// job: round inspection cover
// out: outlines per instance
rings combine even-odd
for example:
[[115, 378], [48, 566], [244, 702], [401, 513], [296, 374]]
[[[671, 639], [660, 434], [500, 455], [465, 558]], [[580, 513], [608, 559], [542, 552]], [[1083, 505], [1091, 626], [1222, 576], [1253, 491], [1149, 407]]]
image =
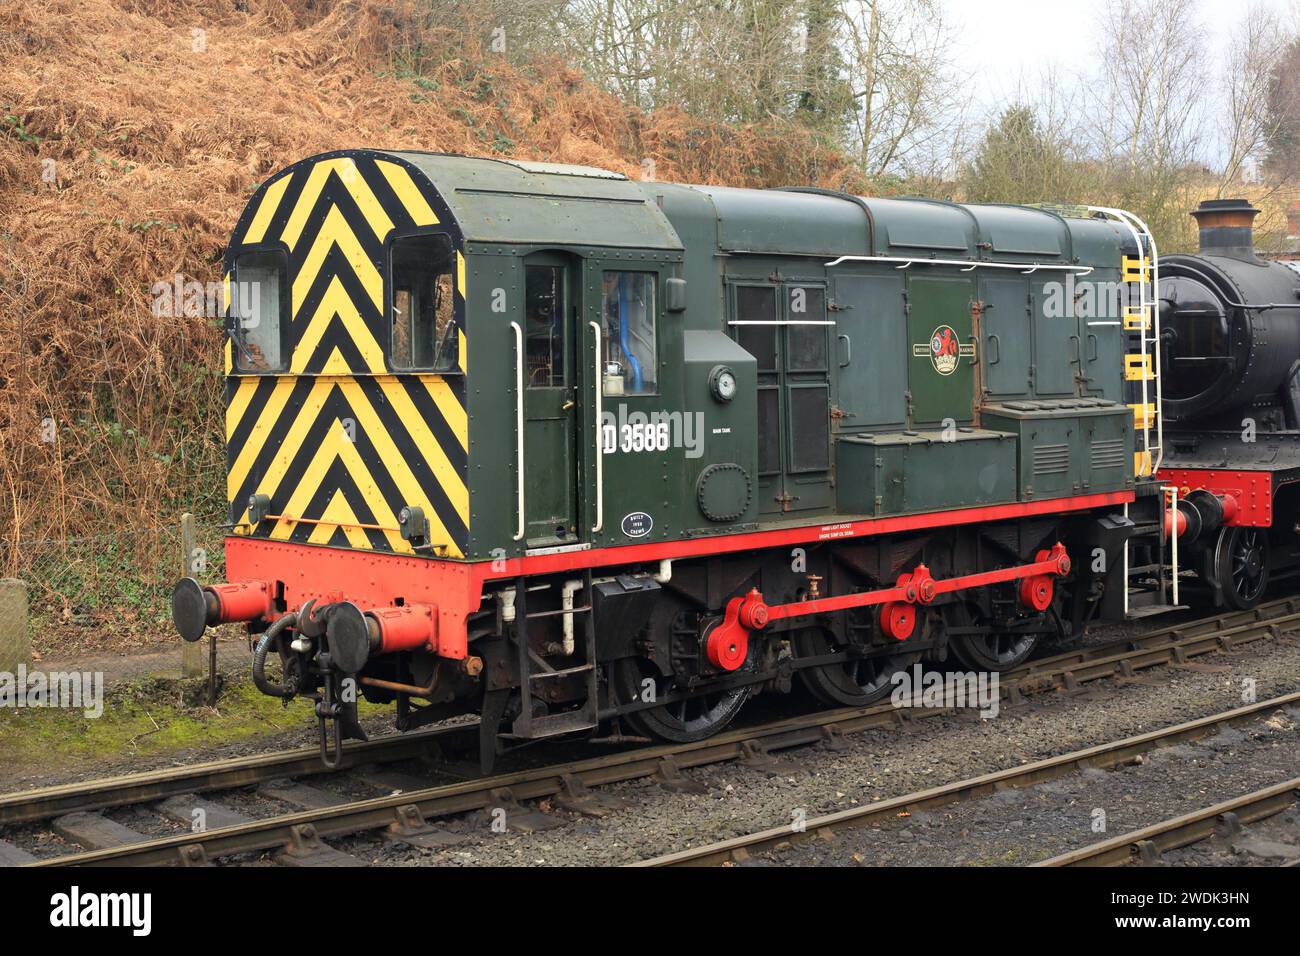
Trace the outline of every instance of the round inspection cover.
[[733, 521], [744, 515], [751, 501], [752, 485], [750, 477], [743, 467], [733, 463], [712, 464], [701, 473], [697, 483], [697, 500], [700, 510], [708, 520], [718, 522]]
[[369, 630], [365, 616], [357, 606], [350, 602], [344, 602], [336, 605], [330, 610], [326, 632], [327, 644], [333, 666], [344, 674], [356, 674], [363, 668], [368, 659], [370, 647]]
[[178, 581], [174, 588], [171, 601], [173, 621], [182, 638], [188, 642], [195, 642], [202, 638], [206, 630], [208, 609], [207, 596], [201, 585], [194, 578], [184, 577]]

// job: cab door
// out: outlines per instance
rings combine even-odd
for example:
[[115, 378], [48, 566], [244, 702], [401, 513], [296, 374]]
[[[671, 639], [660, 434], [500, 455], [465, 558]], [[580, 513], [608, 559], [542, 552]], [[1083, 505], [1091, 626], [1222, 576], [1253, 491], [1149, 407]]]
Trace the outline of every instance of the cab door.
[[682, 451], [673, 446], [674, 435], [665, 417], [671, 401], [665, 393], [666, 354], [680, 354], [671, 324], [660, 325], [661, 296], [668, 267], [662, 262], [625, 257], [594, 257], [584, 260], [583, 306], [579, 331], [583, 344], [579, 375], [580, 394], [588, 396], [579, 439], [586, 468], [581, 468], [581, 496], [591, 535], [623, 543], [662, 537], [678, 518], [676, 495], [665, 495], [666, 475], [680, 472]]
[[578, 338], [576, 297], [571, 265], [563, 257], [534, 255], [524, 263], [524, 452], [526, 464], [525, 483], [525, 544], [529, 549], [577, 544], [585, 538], [578, 514], [578, 456], [576, 443], [579, 375], [575, 365]]

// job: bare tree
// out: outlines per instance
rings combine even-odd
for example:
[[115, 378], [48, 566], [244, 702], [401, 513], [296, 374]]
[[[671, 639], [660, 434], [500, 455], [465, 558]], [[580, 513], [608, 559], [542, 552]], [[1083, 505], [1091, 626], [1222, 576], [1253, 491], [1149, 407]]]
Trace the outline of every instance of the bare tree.
[[1109, 0], [1102, 17], [1104, 80], [1107, 97], [1106, 121], [1103, 127], [1103, 153], [1124, 158], [1133, 167], [1144, 165], [1161, 169], [1176, 168], [1192, 160], [1201, 142], [1197, 113], [1206, 70], [1205, 35], [1198, 19], [1198, 0]]
[[1276, 141], [1280, 128], [1286, 122], [1286, 111], [1274, 109], [1275, 78], [1280, 78], [1279, 69], [1295, 38], [1269, 6], [1257, 0], [1247, 10], [1242, 20], [1233, 30], [1227, 59], [1225, 133], [1226, 155], [1217, 193], [1220, 197], [1252, 169], [1258, 169], [1270, 144]]
[[953, 33], [937, 0], [849, 0], [841, 4], [848, 75], [857, 104], [849, 133], [849, 147], [855, 151], [862, 170], [872, 177], [893, 171], [912, 172], [946, 154], [944, 147], [960, 132], [966, 113], [959, 86], [948, 65]]
[[1211, 66], [1197, 0], [1109, 0], [1099, 19], [1102, 48], [1096, 59], [1100, 67], [1092, 86], [1099, 98], [1094, 107], [1093, 155], [1101, 176], [1097, 195], [1106, 195], [1106, 202], [1136, 211], [1161, 238], [1163, 251], [1187, 247], [1195, 238], [1187, 213], [1202, 188], [1207, 169], [1200, 160], [1205, 122], [1201, 109]]
[[802, 66], [813, 32], [804, 21], [809, 7], [825, 5], [812, 0], [791, 3], [780, 0], [571, 0], [563, 24], [570, 51], [582, 57], [587, 74], [628, 102], [647, 110], [675, 107], [709, 119], [745, 123], [792, 115], [805, 89]]
[[1284, 182], [1300, 179], [1300, 37], [1294, 37], [1277, 65], [1270, 80], [1268, 100], [1269, 118], [1268, 123], [1267, 168], [1275, 180]]
[[569, 50], [579, 53], [590, 76], [626, 100], [646, 110], [675, 107], [709, 120], [742, 123], [793, 121], [845, 146], [867, 176], [927, 171], [951, 157], [951, 146], [964, 121], [961, 92], [947, 65], [952, 36], [938, 0], [570, 0], [562, 28]]

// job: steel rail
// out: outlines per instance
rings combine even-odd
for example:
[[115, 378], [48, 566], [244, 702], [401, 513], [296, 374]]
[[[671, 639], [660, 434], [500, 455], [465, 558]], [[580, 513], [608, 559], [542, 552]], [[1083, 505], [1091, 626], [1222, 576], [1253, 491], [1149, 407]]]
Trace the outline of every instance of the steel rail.
[[[908, 720], [954, 713], [953, 708], [899, 708], [887, 704], [823, 711], [727, 733], [693, 744], [664, 744], [452, 784], [277, 817], [240, 825], [38, 861], [35, 865], [166, 865], [276, 848], [290, 844], [296, 836], [329, 837], [385, 827], [408, 817], [413, 806], [424, 819], [481, 810], [504, 800], [536, 799], [557, 795], [576, 782], [588, 788], [652, 776], [664, 769], [684, 769], [723, 762], [747, 756], [756, 744], [763, 753], [813, 744], [864, 729], [895, 727]], [[1011, 687], [1031, 682], [1018, 692], [1029, 693], [1057, 686], [1056, 678], [1063, 678], [1066, 685], [1119, 675], [1275, 636], [1300, 626], [1300, 612], [1268, 617], [1273, 610], [1291, 610], [1291, 598], [1266, 608], [1225, 616], [1234, 620], [1244, 614], [1256, 619], [1217, 631], [1220, 619], [1194, 622], [1150, 635], [1165, 644], [1105, 656], [1114, 644], [1071, 652], [1039, 662]], [[1194, 636], [1177, 638], [1173, 634], [1198, 623], [1202, 626]], [[1140, 638], [1116, 643], [1146, 645]]]
[[1251, 719], [1277, 708], [1300, 704], [1300, 691], [1151, 732], [920, 791], [809, 819], [798, 832], [788, 825], [693, 848], [630, 864], [638, 867], [708, 866], [740, 861], [779, 845], [826, 837], [836, 832], [887, 820], [899, 814], [948, 805], [1008, 789], [1049, 781], [1086, 767], [1107, 768], [1122, 764], [1155, 748], [1204, 737], [1229, 724]]
[[1300, 776], [1232, 799], [1032, 864], [1037, 867], [1120, 866], [1142, 859], [1154, 858], [1161, 852], [1188, 846], [1214, 836], [1223, 815], [1231, 813], [1244, 825], [1279, 814], [1300, 801]]
[[[1003, 696], [1014, 702], [1017, 696], [1052, 689], [1062, 680], [1066, 686], [1170, 663], [1179, 664], [1191, 658], [1300, 630], [1300, 598], [1285, 598], [1245, 611], [1239, 611], [1174, 625], [1134, 637], [1081, 648], [1036, 660], [999, 677]], [[192, 793], [201, 793], [254, 785], [282, 777], [305, 777], [331, 773], [320, 763], [318, 749], [310, 747], [0, 795], [0, 826], [34, 822], [74, 812], [108, 809]], [[393, 762], [418, 756], [432, 745], [448, 744], [455, 749], [476, 747], [478, 727], [477, 721], [418, 733], [386, 735], [367, 742], [348, 742], [343, 749], [343, 769], [376, 762]], [[898, 709], [886, 704], [866, 708], [823, 711], [814, 716], [826, 725], [850, 724], [864, 715], [888, 715], [888, 719], [852, 729], [889, 725]]]
[[[332, 773], [320, 763], [319, 747], [313, 746], [222, 760], [0, 795], [0, 825], [8, 826], [38, 821], [80, 811], [94, 811], [165, 799], [172, 796], [249, 786], [283, 777], [301, 777]], [[343, 749], [343, 769], [375, 762], [391, 762], [418, 756], [433, 744], [452, 742], [464, 735], [466, 748], [477, 741], [478, 726], [476, 722], [405, 735], [391, 734], [364, 742], [347, 742]]]

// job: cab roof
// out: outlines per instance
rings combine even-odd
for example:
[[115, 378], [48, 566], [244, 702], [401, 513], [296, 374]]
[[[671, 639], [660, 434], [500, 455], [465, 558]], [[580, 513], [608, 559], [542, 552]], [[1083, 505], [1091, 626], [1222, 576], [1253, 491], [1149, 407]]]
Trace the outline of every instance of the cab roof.
[[564, 245], [682, 252], [679, 230], [695, 236], [711, 235], [718, 252], [831, 257], [869, 256], [1098, 265], [1112, 263], [1126, 239], [1113, 222], [1064, 216], [1048, 209], [1006, 205], [967, 205], [931, 199], [862, 197], [819, 189], [750, 189], [631, 180], [619, 173], [593, 167], [414, 151], [347, 150], [306, 158], [264, 183], [259, 193], [281, 176], [331, 157], [368, 157], [398, 162], [425, 179], [445, 205], [466, 241], [541, 246]]
[[647, 192], [621, 174], [589, 167], [480, 158], [420, 152], [395, 152], [388, 155], [409, 164], [424, 175], [438, 191], [456, 219], [466, 240], [518, 244], [563, 244], [681, 251], [682, 245], [672, 226]]

